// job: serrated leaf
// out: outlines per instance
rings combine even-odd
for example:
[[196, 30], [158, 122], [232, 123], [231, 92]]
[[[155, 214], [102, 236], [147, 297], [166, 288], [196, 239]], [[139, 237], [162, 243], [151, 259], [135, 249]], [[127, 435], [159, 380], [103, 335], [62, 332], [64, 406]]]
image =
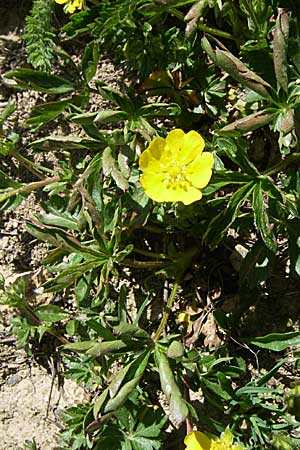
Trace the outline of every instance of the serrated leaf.
[[109, 175], [109, 173], [116, 183], [118, 187], [124, 191], [128, 190], [129, 188], [129, 184], [125, 177], [122, 175], [121, 171], [117, 168], [115, 159], [114, 158], [112, 154], [112, 150], [109, 146], [103, 151], [102, 162], [103, 171], [105, 175]]

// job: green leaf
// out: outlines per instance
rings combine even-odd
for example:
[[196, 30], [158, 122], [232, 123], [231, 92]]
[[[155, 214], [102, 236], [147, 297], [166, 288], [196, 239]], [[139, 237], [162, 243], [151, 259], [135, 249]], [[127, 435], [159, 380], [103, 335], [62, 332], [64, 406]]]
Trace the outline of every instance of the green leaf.
[[162, 391], [163, 391], [169, 401], [170, 409], [174, 418], [176, 418], [177, 423], [182, 423], [188, 415], [188, 410], [187, 405], [183, 398], [178, 386], [176, 382], [167, 357], [164, 353], [157, 349], [155, 351], [155, 358], [159, 373]]
[[221, 137], [216, 140], [216, 145], [220, 152], [222, 152], [236, 164], [243, 169], [244, 173], [250, 176], [255, 177], [260, 174], [259, 172], [253, 163], [249, 159], [247, 153], [245, 142], [244, 140], [236, 141], [239, 143], [239, 147], [233, 139]]
[[[104, 110], [99, 112], [98, 112], [94, 120], [95, 123], [112, 123], [122, 121], [129, 119], [129, 117], [128, 113], [124, 111], [114, 110]], [[78, 117], [77, 115], [76, 118]]]
[[284, 35], [278, 24], [277, 27], [273, 31], [273, 51], [274, 67], [277, 83], [287, 94], [288, 90], [288, 75], [287, 71], [288, 67], [286, 50], [286, 43]]
[[208, 226], [203, 238], [211, 245], [215, 246], [223, 239], [224, 234], [237, 217], [239, 210], [240, 205], [247, 199], [253, 190], [255, 185], [255, 181], [251, 181], [246, 184], [237, 190], [231, 197], [228, 203], [227, 208], [222, 211], [215, 217], [211, 221]]
[[114, 330], [118, 337], [125, 338], [125, 337], [134, 338], [138, 338], [149, 339], [150, 337], [148, 333], [137, 325], [135, 324], [125, 322], [121, 322], [120, 324], [114, 327]]
[[242, 264], [240, 271], [240, 280], [239, 280], [241, 288], [243, 289], [243, 287], [248, 291], [254, 289], [269, 278], [272, 273], [276, 258], [274, 253], [268, 248], [262, 240], [258, 240], [253, 246], [247, 254]]
[[89, 349], [93, 347], [96, 343], [95, 341], [81, 341], [79, 342], [72, 343], [68, 344], [65, 344], [63, 348], [67, 350], [70, 350], [78, 352], [85, 352]]
[[266, 109], [268, 110], [259, 111], [245, 117], [239, 119], [225, 126], [216, 132], [220, 135], [236, 137], [249, 132], [249, 131], [253, 131], [275, 120], [277, 116], [279, 111], [273, 112], [275, 110]]
[[87, 354], [98, 356], [109, 353], [113, 352], [124, 351], [128, 347], [126, 343], [124, 341], [120, 340], [113, 340], [115, 341], [110, 341], [95, 343], [92, 347], [88, 349]]
[[76, 219], [72, 217], [72, 215], [71, 214], [67, 212], [63, 212], [59, 213], [58, 211], [55, 211], [50, 213], [40, 216], [40, 220], [45, 224], [65, 228], [76, 231], [79, 231]]
[[121, 110], [126, 112], [127, 113], [132, 114], [135, 112], [135, 108], [134, 104], [130, 98], [130, 97], [125, 94], [124, 94], [119, 90], [110, 86], [106, 85], [105, 83], [100, 81], [96, 81], [95, 84], [98, 88], [99, 92], [104, 98], [110, 102], [119, 106]]
[[82, 59], [82, 69], [84, 77], [87, 83], [93, 78], [96, 72], [99, 56], [98, 45], [96, 41], [92, 41], [86, 46]]
[[69, 314], [61, 308], [55, 305], [48, 304], [50, 305], [42, 305], [35, 309], [35, 314], [42, 320], [46, 322], [54, 323], [65, 319], [69, 317]]
[[139, 116], [147, 117], [168, 116], [176, 116], [180, 114], [181, 110], [180, 106], [175, 103], [152, 103], [154, 104], [149, 104], [141, 107], [137, 111], [136, 115]]
[[57, 151], [58, 149], [62, 150], [67, 149], [84, 149], [88, 148], [93, 151], [99, 151], [101, 143], [99, 141], [92, 139], [82, 138], [78, 136], [51, 135], [46, 137], [33, 141], [30, 145], [34, 147], [35, 149], [44, 151], [46, 150], [48, 151], [53, 150]]
[[27, 122], [27, 123], [33, 131], [37, 130], [43, 125], [49, 122], [59, 116], [66, 108], [69, 104], [71, 100], [61, 100], [63, 101], [45, 103], [37, 106], [31, 111], [31, 115]]
[[114, 158], [112, 149], [110, 147], [106, 147], [104, 151], [103, 150], [102, 163], [103, 171], [105, 175], [111, 175], [118, 187], [124, 191], [128, 190], [129, 188], [129, 184], [127, 180], [123, 175], [121, 171], [118, 169], [116, 160]]
[[234, 79], [243, 85], [259, 93], [264, 98], [270, 99], [271, 85], [254, 72], [249, 69], [241, 60], [228, 51], [221, 50], [218, 48], [214, 51], [209, 41], [205, 36], [201, 39], [202, 47], [207, 53], [214, 62], [217, 65], [224, 70]]
[[19, 87], [27, 89], [31, 89], [40, 92], [56, 94], [60, 94], [74, 91], [76, 88], [74, 84], [63, 78], [40, 71], [31, 69], [19, 69], [5, 74], [5, 78], [15, 78], [17, 82]]
[[227, 185], [234, 184], [239, 184], [244, 185], [252, 179], [249, 175], [235, 171], [219, 170], [214, 172], [213, 176], [208, 186], [203, 190], [203, 194], [208, 196], [217, 191], [221, 189]]
[[274, 253], [276, 253], [277, 245], [276, 239], [270, 225], [269, 219], [266, 207], [264, 200], [264, 197], [261, 185], [261, 181], [255, 185], [253, 192], [253, 202], [254, 222], [256, 227], [260, 233], [263, 240], [267, 247]]
[[286, 350], [292, 346], [296, 346], [300, 345], [300, 332], [290, 332], [286, 333], [273, 333], [263, 336], [255, 338], [242, 339], [246, 342], [262, 348], [278, 352]]
[[202, 381], [207, 388], [213, 392], [213, 393], [222, 398], [225, 400], [231, 400], [232, 397], [224, 390], [220, 384], [215, 382], [211, 381], [204, 377], [202, 377]]
[[286, 221], [286, 226], [288, 237], [288, 245], [290, 261], [290, 267], [291, 273], [294, 278], [299, 279], [300, 275], [300, 218], [294, 218]]
[[122, 386], [117, 395], [108, 401], [104, 409], [105, 413], [113, 411], [117, 411], [125, 402], [128, 398], [132, 391], [135, 389], [139, 382], [141, 377], [137, 376], [138, 377], [135, 377], [124, 385]]
[[6, 105], [4, 110], [0, 115], [0, 128], [3, 124], [15, 110], [16, 108], [15, 102], [10, 97]]

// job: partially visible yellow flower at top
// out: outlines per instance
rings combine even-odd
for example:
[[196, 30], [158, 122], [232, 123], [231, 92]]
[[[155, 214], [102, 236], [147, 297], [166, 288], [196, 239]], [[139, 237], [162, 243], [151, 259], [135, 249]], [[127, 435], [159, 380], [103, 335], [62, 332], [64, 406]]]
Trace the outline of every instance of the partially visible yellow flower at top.
[[74, 13], [76, 9], [77, 9], [81, 10], [83, 7], [84, 0], [55, 0], [56, 3], [61, 4], [67, 4], [66, 7], [66, 11], [69, 13]]
[[214, 162], [213, 154], [203, 151], [205, 144], [204, 140], [201, 135], [195, 131], [191, 131], [186, 134], [180, 129], [174, 129], [169, 133], [165, 139], [160, 137], [155, 138], [141, 155], [139, 161], [139, 167], [145, 172], [141, 175], [140, 180], [145, 193], [152, 199], [158, 202], [182, 202], [186, 205], [190, 204], [202, 198], [202, 194], [201, 190], [208, 184], [212, 174], [212, 169]]
[[198, 431], [194, 431], [188, 434], [185, 439], [184, 442], [186, 446], [186, 450], [244, 450], [240, 445], [233, 445], [233, 436], [229, 428], [226, 429], [219, 439], [217, 436], [210, 437], [203, 433]]

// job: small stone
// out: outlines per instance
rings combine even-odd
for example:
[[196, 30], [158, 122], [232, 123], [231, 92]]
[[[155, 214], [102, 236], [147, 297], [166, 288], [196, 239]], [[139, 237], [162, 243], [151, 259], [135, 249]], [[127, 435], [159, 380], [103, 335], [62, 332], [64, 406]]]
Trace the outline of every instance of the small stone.
[[6, 384], [9, 384], [7, 385], [13, 386], [20, 382], [22, 379], [22, 378], [19, 374], [15, 374], [11, 376], [7, 379]]

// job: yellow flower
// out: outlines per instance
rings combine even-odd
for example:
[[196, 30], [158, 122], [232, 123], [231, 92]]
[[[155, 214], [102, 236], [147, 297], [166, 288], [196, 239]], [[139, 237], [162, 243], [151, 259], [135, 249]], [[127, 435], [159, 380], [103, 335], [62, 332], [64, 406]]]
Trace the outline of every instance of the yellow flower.
[[55, 0], [56, 3], [61, 4], [67, 4], [66, 7], [66, 11], [69, 13], [74, 13], [76, 9], [82, 10], [81, 9], [83, 8], [83, 4], [84, 0]]
[[140, 178], [141, 183], [146, 194], [152, 199], [158, 202], [176, 202], [180, 201], [187, 205], [202, 198], [202, 194], [201, 190], [207, 185], [212, 175], [212, 169], [214, 162], [213, 154], [203, 151], [205, 145], [203, 137], [195, 131], [191, 131], [186, 134], [180, 129], [173, 129], [165, 139], [158, 137], [153, 140], [148, 147], [141, 155], [139, 161], [139, 166], [144, 172]]
[[198, 431], [194, 431], [188, 434], [185, 439], [184, 442], [186, 446], [186, 450], [244, 450], [240, 445], [233, 445], [233, 436], [229, 428], [226, 429], [219, 439], [217, 436], [209, 437], [203, 433]]

